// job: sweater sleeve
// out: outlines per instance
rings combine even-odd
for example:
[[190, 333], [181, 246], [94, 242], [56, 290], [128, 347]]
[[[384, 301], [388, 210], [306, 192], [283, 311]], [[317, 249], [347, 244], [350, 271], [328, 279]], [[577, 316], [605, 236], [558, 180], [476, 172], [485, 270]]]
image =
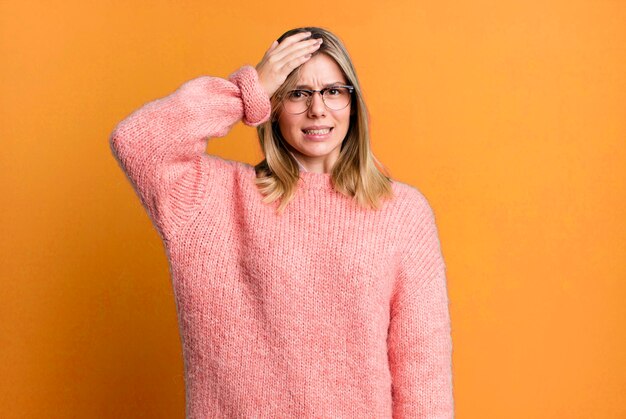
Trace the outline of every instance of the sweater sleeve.
[[255, 67], [245, 65], [225, 79], [208, 76], [199, 77], [186, 82], [170, 95], [147, 103], [119, 122], [111, 134], [109, 140], [112, 153], [127, 176], [162, 238], [166, 240], [172, 237], [184, 224], [210, 192], [212, 185], [218, 177], [227, 175], [226, 171], [233, 170], [234, 166], [227, 161], [205, 153], [208, 137], [224, 137], [239, 120], [250, 126], [257, 126], [269, 118], [271, 108], [269, 98], [259, 82]]
[[392, 379], [393, 419], [413, 418], [445, 419], [454, 418], [452, 370], [452, 345], [445, 268], [433, 212], [423, 195], [419, 194], [418, 205], [408, 211], [400, 266], [391, 303], [391, 313], [388, 337], [388, 351]]

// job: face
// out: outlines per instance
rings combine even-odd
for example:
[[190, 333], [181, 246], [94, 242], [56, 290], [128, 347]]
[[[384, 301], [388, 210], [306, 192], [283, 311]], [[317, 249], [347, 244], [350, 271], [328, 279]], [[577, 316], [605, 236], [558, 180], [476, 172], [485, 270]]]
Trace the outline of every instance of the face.
[[[329, 173], [338, 157], [342, 143], [349, 129], [351, 104], [340, 110], [331, 110], [326, 107], [319, 93], [315, 93], [311, 100], [311, 104], [308, 110], [301, 114], [296, 115], [290, 114], [281, 109], [278, 119], [280, 130], [291, 152], [302, 165], [310, 172]], [[348, 84], [338, 64], [326, 54], [320, 53], [315, 55], [301, 66], [300, 75], [297, 86], [306, 89], [319, 90], [332, 84]], [[330, 133], [323, 135], [315, 135], [306, 131], [313, 128], [322, 129], [326, 128], [330, 129]]]

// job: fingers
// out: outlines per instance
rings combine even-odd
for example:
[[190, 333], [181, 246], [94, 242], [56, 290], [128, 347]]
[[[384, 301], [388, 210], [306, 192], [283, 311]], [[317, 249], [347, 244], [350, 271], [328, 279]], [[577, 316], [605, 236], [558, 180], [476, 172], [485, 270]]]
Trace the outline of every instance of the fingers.
[[[282, 67], [285, 63], [283, 58], [289, 56], [288, 60], [296, 58], [300, 55], [313, 52], [319, 44], [317, 39], [305, 39], [311, 36], [310, 32], [300, 32], [286, 38], [279, 44], [277, 40], [273, 41], [269, 48], [264, 55], [263, 61], [271, 61], [278, 67]], [[309, 47], [307, 51], [303, 52], [302, 49]], [[294, 54], [295, 50], [300, 52]]]
[[300, 55], [304, 55], [315, 50], [320, 46], [319, 41], [315, 40], [308, 40], [306, 41], [300, 41], [299, 43], [290, 45], [286, 48], [284, 48], [279, 51], [278, 49], [272, 54], [274, 58], [277, 62], [281, 62], [285, 60], [285, 58], [292, 59]]
[[273, 56], [274, 54], [279, 61], [281, 59], [295, 50], [299, 50], [308, 46], [317, 45], [318, 40], [313, 38], [307, 39], [311, 36], [311, 32], [302, 32], [293, 35], [284, 39], [278, 46], [275, 50]]
[[265, 53], [263, 59], [265, 59], [269, 56], [271, 52], [275, 50], [278, 45], [278, 41], [276, 40], [274, 40], [268, 49]]
[[279, 45], [277, 49], [277, 51], [281, 51], [289, 47], [289, 46], [299, 42], [311, 36], [311, 32], [299, 32], [284, 39]]
[[321, 38], [319, 39], [311, 39], [306, 41], [302, 41], [297, 44], [293, 46], [288, 50], [284, 51], [285, 55], [283, 55], [289, 59], [293, 59], [306, 54], [311, 53], [316, 50], [320, 47], [322, 42]]
[[283, 43], [275, 50], [272, 57], [274, 61], [279, 68], [289, 65], [292, 69], [303, 62], [300, 58], [306, 57], [310, 58], [310, 55], [320, 47], [322, 40], [321, 39], [310, 39], [302, 41], [298, 41], [297, 43], [292, 43], [279, 50]]
[[259, 75], [259, 80], [270, 97], [285, 80], [289, 73], [304, 63], [311, 58], [313, 53], [320, 47], [322, 38], [310, 38], [312, 32], [300, 32], [286, 38], [280, 43], [275, 39], [256, 68]]

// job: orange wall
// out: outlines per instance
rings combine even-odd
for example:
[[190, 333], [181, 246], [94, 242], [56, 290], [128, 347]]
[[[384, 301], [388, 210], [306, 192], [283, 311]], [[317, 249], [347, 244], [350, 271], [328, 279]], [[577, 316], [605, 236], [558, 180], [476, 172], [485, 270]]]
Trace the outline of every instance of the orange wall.
[[[457, 418], [626, 418], [626, 308], [626, 195], [626, 3], [622, 1], [369, 1], [269, 2], [195, 1], [111, 1], [93, 5], [73, 0], [61, 2], [27, 1], [0, 3], [1, 98], [0, 119], [4, 149], [0, 156], [1, 217], [0, 414], [3, 418], [42, 417], [182, 418], [184, 414], [183, 364], [165, 251], [145, 212], [109, 150], [108, 137], [116, 123], [145, 102], [166, 95], [187, 80], [205, 74], [224, 77], [244, 64], [256, 64], [274, 39], [291, 27], [313, 24], [334, 30], [345, 42], [354, 59], [372, 115], [373, 150], [395, 178], [419, 187], [435, 209], [448, 271], [454, 350], [453, 359]], [[261, 160], [254, 130], [239, 124], [228, 137], [209, 142], [209, 152], [250, 163]]]

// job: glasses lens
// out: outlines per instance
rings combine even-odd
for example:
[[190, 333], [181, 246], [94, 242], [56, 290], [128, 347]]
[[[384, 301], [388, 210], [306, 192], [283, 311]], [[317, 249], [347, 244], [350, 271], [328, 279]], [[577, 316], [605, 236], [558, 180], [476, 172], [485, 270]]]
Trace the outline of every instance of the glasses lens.
[[302, 113], [306, 111], [308, 107], [308, 103], [310, 95], [308, 92], [301, 90], [294, 90], [289, 92], [288, 93], [284, 101], [284, 105], [287, 112], [295, 114]]
[[[327, 107], [332, 110], [340, 110], [346, 108], [350, 102], [351, 98], [350, 89], [343, 87], [330, 87], [324, 91], [323, 100], [326, 106]], [[309, 92], [302, 90], [293, 90], [288, 92], [283, 103], [286, 111], [293, 114], [298, 114], [307, 111], [311, 102], [311, 95]]]
[[342, 87], [331, 87], [324, 92], [323, 99], [326, 106], [333, 110], [340, 110], [344, 108], [349, 104], [350, 100], [350, 92], [348, 88]]

